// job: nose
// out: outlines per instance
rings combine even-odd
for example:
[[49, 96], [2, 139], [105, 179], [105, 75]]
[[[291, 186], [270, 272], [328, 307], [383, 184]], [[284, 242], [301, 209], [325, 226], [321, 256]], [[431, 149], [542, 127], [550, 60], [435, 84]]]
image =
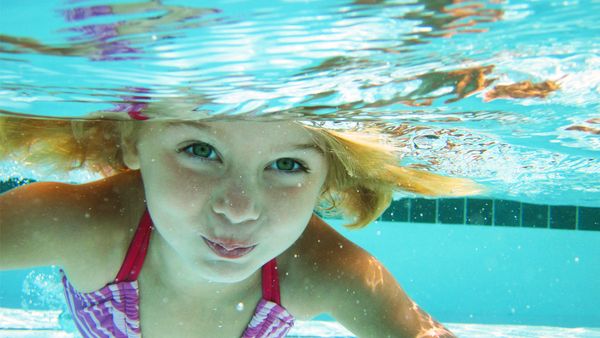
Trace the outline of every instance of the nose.
[[256, 189], [250, 181], [239, 178], [225, 183], [222, 190], [217, 192], [212, 204], [212, 208], [215, 213], [222, 216], [228, 221], [233, 224], [237, 224], [254, 221], [258, 219], [260, 215], [258, 204], [258, 198], [256, 195]]

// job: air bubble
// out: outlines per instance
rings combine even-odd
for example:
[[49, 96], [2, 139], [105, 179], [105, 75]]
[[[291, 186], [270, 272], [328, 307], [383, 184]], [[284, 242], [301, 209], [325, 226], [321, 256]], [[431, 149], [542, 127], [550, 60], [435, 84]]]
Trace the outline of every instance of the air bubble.
[[239, 302], [236, 306], [236, 310], [241, 312], [242, 311], [244, 310], [244, 304], [243, 302]]

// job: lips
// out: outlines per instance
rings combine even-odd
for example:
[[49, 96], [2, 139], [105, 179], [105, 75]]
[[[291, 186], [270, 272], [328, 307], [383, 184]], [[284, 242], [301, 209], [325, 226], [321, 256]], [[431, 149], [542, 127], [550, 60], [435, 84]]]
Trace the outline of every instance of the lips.
[[204, 237], [203, 239], [209, 248], [220, 257], [232, 259], [240, 258], [250, 253], [257, 245], [251, 245], [249, 246], [242, 243], [238, 243], [230, 241], [214, 240], [210, 240]]

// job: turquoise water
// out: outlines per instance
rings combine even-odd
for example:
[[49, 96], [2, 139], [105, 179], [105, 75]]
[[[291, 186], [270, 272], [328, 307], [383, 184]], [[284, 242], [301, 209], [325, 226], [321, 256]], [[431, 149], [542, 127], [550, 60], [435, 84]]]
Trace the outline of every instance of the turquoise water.
[[[226, 115], [314, 118], [345, 121], [370, 120], [386, 125], [403, 148], [403, 160], [441, 173], [471, 177], [487, 185], [490, 196], [533, 203], [572, 204], [595, 207], [600, 205], [600, 115], [600, 88], [600, 24], [596, 17], [600, 3], [594, 0], [488, 1], [415, 0], [409, 1], [217, 1], [205, 6], [189, 1], [16, 1], [0, 0], [0, 113], [83, 118], [105, 117], [126, 118], [126, 104], [152, 102], [158, 105], [153, 118], [202, 118]], [[533, 85], [553, 81], [558, 90], [512, 90], [513, 98], [500, 95], [499, 85]], [[4, 176], [21, 170], [10, 168], [3, 170]]]
[[[204, 7], [190, 1], [0, 1], [0, 114], [66, 118], [127, 118], [127, 109], [140, 102], [169, 108], [153, 112], [152, 118], [198, 119], [219, 116], [298, 117], [350, 124], [356, 121], [383, 124], [402, 148], [402, 161], [449, 175], [470, 177], [490, 188], [487, 197], [540, 204], [600, 207], [600, 24], [597, 18], [600, 2], [592, 0], [488, 1], [413, 0], [409, 1], [218, 1]], [[435, 225], [378, 222], [359, 232], [345, 234], [383, 260], [410, 295], [423, 307], [464, 337], [599, 337], [600, 309], [595, 300], [600, 298], [600, 254], [598, 232], [564, 231], [536, 229]], [[50, 269], [0, 273], [0, 337], [63, 337], [56, 319], [62, 305]], [[80, 182], [95, 179], [84, 172], [65, 177], [38, 171], [10, 162], [0, 164], [0, 181], [11, 177]], [[323, 323], [312, 322], [299, 335], [323, 328]], [[513, 85], [510, 98], [499, 95], [502, 85]], [[335, 336], [337, 328], [326, 328], [318, 334]], [[16, 307], [42, 312], [12, 312]], [[557, 87], [544, 92], [547, 80]], [[535, 90], [513, 89], [537, 85]], [[55, 326], [35, 327], [49, 321]]]

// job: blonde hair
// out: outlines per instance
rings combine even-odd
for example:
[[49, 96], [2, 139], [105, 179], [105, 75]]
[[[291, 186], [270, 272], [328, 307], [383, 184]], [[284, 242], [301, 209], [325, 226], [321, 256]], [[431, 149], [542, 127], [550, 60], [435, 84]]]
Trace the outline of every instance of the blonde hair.
[[396, 151], [393, 145], [387, 144], [377, 138], [383, 134], [378, 130], [372, 130], [365, 132], [339, 132], [327, 129], [306, 127], [313, 133], [317, 144], [327, 156], [329, 172], [325, 183], [322, 204], [318, 207], [325, 212], [331, 211], [335, 213], [340, 211], [353, 222], [345, 226], [352, 228], [360, 228], [372, 222], [384, 212], [391, 202], [393, 191], [403, 191], [433, 197], [470, 195], [482, 192], [483, 188], [469, 179], [448, 177], [399, 165], [399, 158], [395, 155]]
[[45, 166], [54, 171], [67, 172], [77, 169], [85, 169], [108, 176], [128, 170], [122, 160], [120, 145], [120, 132], [117, 124], [126, 122], [103, 120], [63, 120], [11, 117], [2, 116], [0, 120], [0, 160], [12, 160], [26, 166]]
[[[447, 177], [423, 171], [400, 166], [393, 147], [382, 142], [377, 137], [382, 134], [376, 130], [364, 132], [340, 132], [323, 128], [305, 126], [313, 136], [316, 144], [326, 156], [329, 166], [326, 180], [318, 209], [329, 214], [340, 212], [352, 221], [347, 227], [354, 228], [363, 227], [377, 218], [390, 204], [394, 189], [428, 196], [461, 196], [481, 192], [481, 187], [467, 179]], [[108, 176], [129, 170], [123, 161], [121, 150], [121, 139], [132, 135], [136, 129], [135, 124], [144, 122], [136, 121], [92, 120], [53, 120], [2, 116], [0, 120], [0, 160], [13, 160], [25, 165], [37, 166], [42, 165], [61, 172], [68, 172], [75, 169], [85, 169]]]

